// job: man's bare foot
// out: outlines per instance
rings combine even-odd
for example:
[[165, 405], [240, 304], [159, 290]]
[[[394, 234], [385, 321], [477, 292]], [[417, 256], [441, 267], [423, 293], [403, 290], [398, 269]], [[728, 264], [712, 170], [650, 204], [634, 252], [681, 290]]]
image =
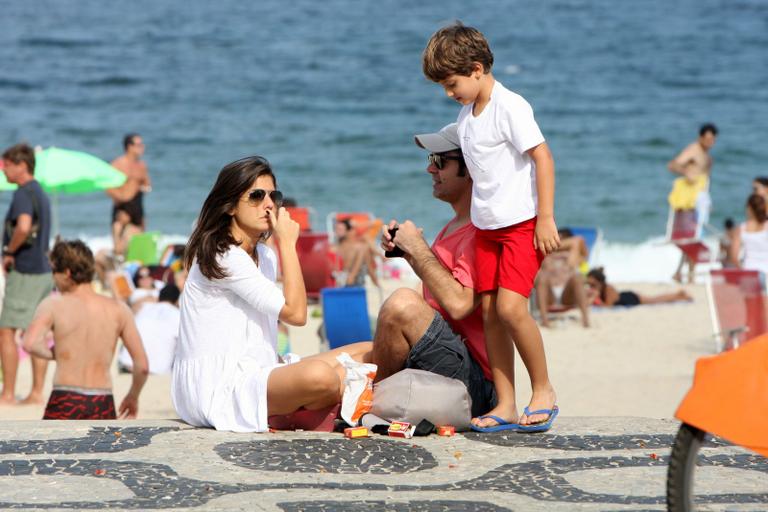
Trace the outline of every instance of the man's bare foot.
[[15, 396], [2, 393], [4, 394], [0, 394], [0, 405], [16, 405], [17, 403]]
[[[556, 395], [551, 385], [548, 389], [540, 391], [535, 391], [528, 406], [528, 410], [532, 412], [535, 411], [547, 409], [551, 410], [556, 405]], [[547, 414], [532, 414], [529, 416], [521, 415], [519, 423], [522, 425], [529, 425], [544, 422], [548, 419], [549, 415]]]
[[[502, 419], [508, 423], [517, 424], [519, 418], [515, 406], [510, 409], [497, 405], [498, 406], [482, 416], [495, 416]], [[497, 421], [489, 417], [482, 418], [478, 417], [471, 420], [472, 425], [483, 428], [492, 427], [499, 425]]]
[[27, 397], [19, 402], [17, 402], [21, 405], [44, 404], [44, 397], [39, 393], [30, 393]]
[[677, 293], [677, 299], [681, 301], [693, 301], [693, 298], [686, 291], [681, 289]]

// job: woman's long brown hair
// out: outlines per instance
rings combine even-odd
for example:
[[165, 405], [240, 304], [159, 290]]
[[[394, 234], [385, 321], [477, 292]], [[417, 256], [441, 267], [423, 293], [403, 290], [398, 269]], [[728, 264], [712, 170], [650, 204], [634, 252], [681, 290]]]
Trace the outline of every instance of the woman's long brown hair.
[[260, 156], [250, 156], [231, 163], [222, 168], [212, 189], [204, 202], [194, 230], [188, 241], [184, 256], [184, 267], [190, 269], [196, 260], [202, 274], [209, 279], [221, 279], [228, 276], [216, 258], [231, 246], [241, 243], [231, 235], [230, 230], [232, 219], [230, 212], [235, 209], [241, 197], [252, 185], [258, 177], [266, 175], [271, 177], [276, 187], [276, 180], [268, 161]]

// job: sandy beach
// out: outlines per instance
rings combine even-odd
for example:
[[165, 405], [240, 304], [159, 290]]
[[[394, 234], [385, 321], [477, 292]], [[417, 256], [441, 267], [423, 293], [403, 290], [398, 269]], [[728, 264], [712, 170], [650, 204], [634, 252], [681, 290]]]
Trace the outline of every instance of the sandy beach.
[[[694, 298], [693, 302], [623, 308], [592, 308], [592, 328], [582, 328], [576, 313], [567, 314], [554, 322], [552, 328], [543, 330], [551, 376], [558, 392], [561, 414], [567, 416], [635, 416], [651, 418], [670, 418], [690, 384], [696, 358], [712, 353], [714, 345], [704, 285], [690, 285], [685, 288]], [[165, 419], [176, 418], [170, 397], [170, 375], [151, 375], [140, 399], [140, 419]], [[292, 351], [304, 356], [316, 353], [319, 348], [318, 329], [321, 319], [310, 313], [318, 307], [311, 304], [309, 321], [305, 327], [290, 329]], [[0, 420], [29, 420], [42, 418], [42, 405], [0, 406]], [[631, 289], [643, 294], [665, 293], [675, 290], [678, 286], [642, 283], [617, 285], [617, 289]], [[528, 398], [530, 388], [527, 375], [518, 357], [516, 373], [520, 408]], [[17, 396], [25, 397], [31, 385], [31, 368], [27, 359], [20, 363]], [[130, 386], [130, 374], [117, 374], [116, 365], [112, 371], [116, 402], [120, 401]], [[384, 280], [384, 297], [400, 286], [415, 286], [415, 281]], [[371, 314], [375, 314], [381, 301], [378, 291], [369, 288], [368, 299]], [[52, 363], [47, 372], [45, 395], [50, 393], [54, 370]]]

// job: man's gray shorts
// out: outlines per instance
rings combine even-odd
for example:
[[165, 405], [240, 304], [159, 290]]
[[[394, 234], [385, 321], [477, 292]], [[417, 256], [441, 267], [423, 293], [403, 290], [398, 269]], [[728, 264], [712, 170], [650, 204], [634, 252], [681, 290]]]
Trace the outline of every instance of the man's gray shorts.
[[479, 364], [473, 359], [460, 335], [455, 333], [451, 327], [439, 313], [435, 312], [435, 316], [427, 330], [419, 341], [412, 348], [406, 361], [405, 367], [424, 370], [448, 377], [458, 379], [465, 384], [472, 399], [472, 413], [473, 417], [487, 413], [496, 405], [497, 401], [493, 382], [486, 379]]
[[37, 274], [26, 274], [11, 270], [6, 276], [6, 284], [0, 319], [0, 328], [26, 329], [31, 322], [35, 311], [40, 302], [48, 296], [54, 287], [51, 273]]

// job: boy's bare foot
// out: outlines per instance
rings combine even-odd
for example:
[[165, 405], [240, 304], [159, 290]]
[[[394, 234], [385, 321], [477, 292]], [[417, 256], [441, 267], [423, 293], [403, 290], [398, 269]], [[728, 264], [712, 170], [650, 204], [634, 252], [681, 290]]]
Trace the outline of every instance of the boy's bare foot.
[[[504, 420], [508, 423], [517, 424], [519, 419], [516, 408], [514, 407], [510, 409], [497, 405], [498, 406], [482, 416], [496, 416]], [[492, 427], [499, 425], [497, 421], [490, 417], [482, 418], [478, 417], [471, 420], [472, 425], [483, 428]]]
[[[534, 391], [530, 402], [528, 406], [528, 411], [536, 411], [546, 409], [552, 410], [556, 403], [556, 394], [551, 386], [547, 389], [539, 391]], [[523, 414], [520, 418], [519, 423], [522, 425], [529, 425], [544, 422], [548, 419], [549, 415], [547, 414], [533, 414], [529, 416]]]
[[682, 277], [680, 272], [676, 272], [672, 277], [673, 281], [677, 282], [678, 283], [682, 283]]
[[26, 398], [17, 403], [21, 404], [20, 405], [43, 404], [44, 400], [42, 394], [36, 393], [30, 393]]
[[15, 396], [2, 393], [4, 394], [0, 394], [0, 405], [16, 405], [17, 403]]

